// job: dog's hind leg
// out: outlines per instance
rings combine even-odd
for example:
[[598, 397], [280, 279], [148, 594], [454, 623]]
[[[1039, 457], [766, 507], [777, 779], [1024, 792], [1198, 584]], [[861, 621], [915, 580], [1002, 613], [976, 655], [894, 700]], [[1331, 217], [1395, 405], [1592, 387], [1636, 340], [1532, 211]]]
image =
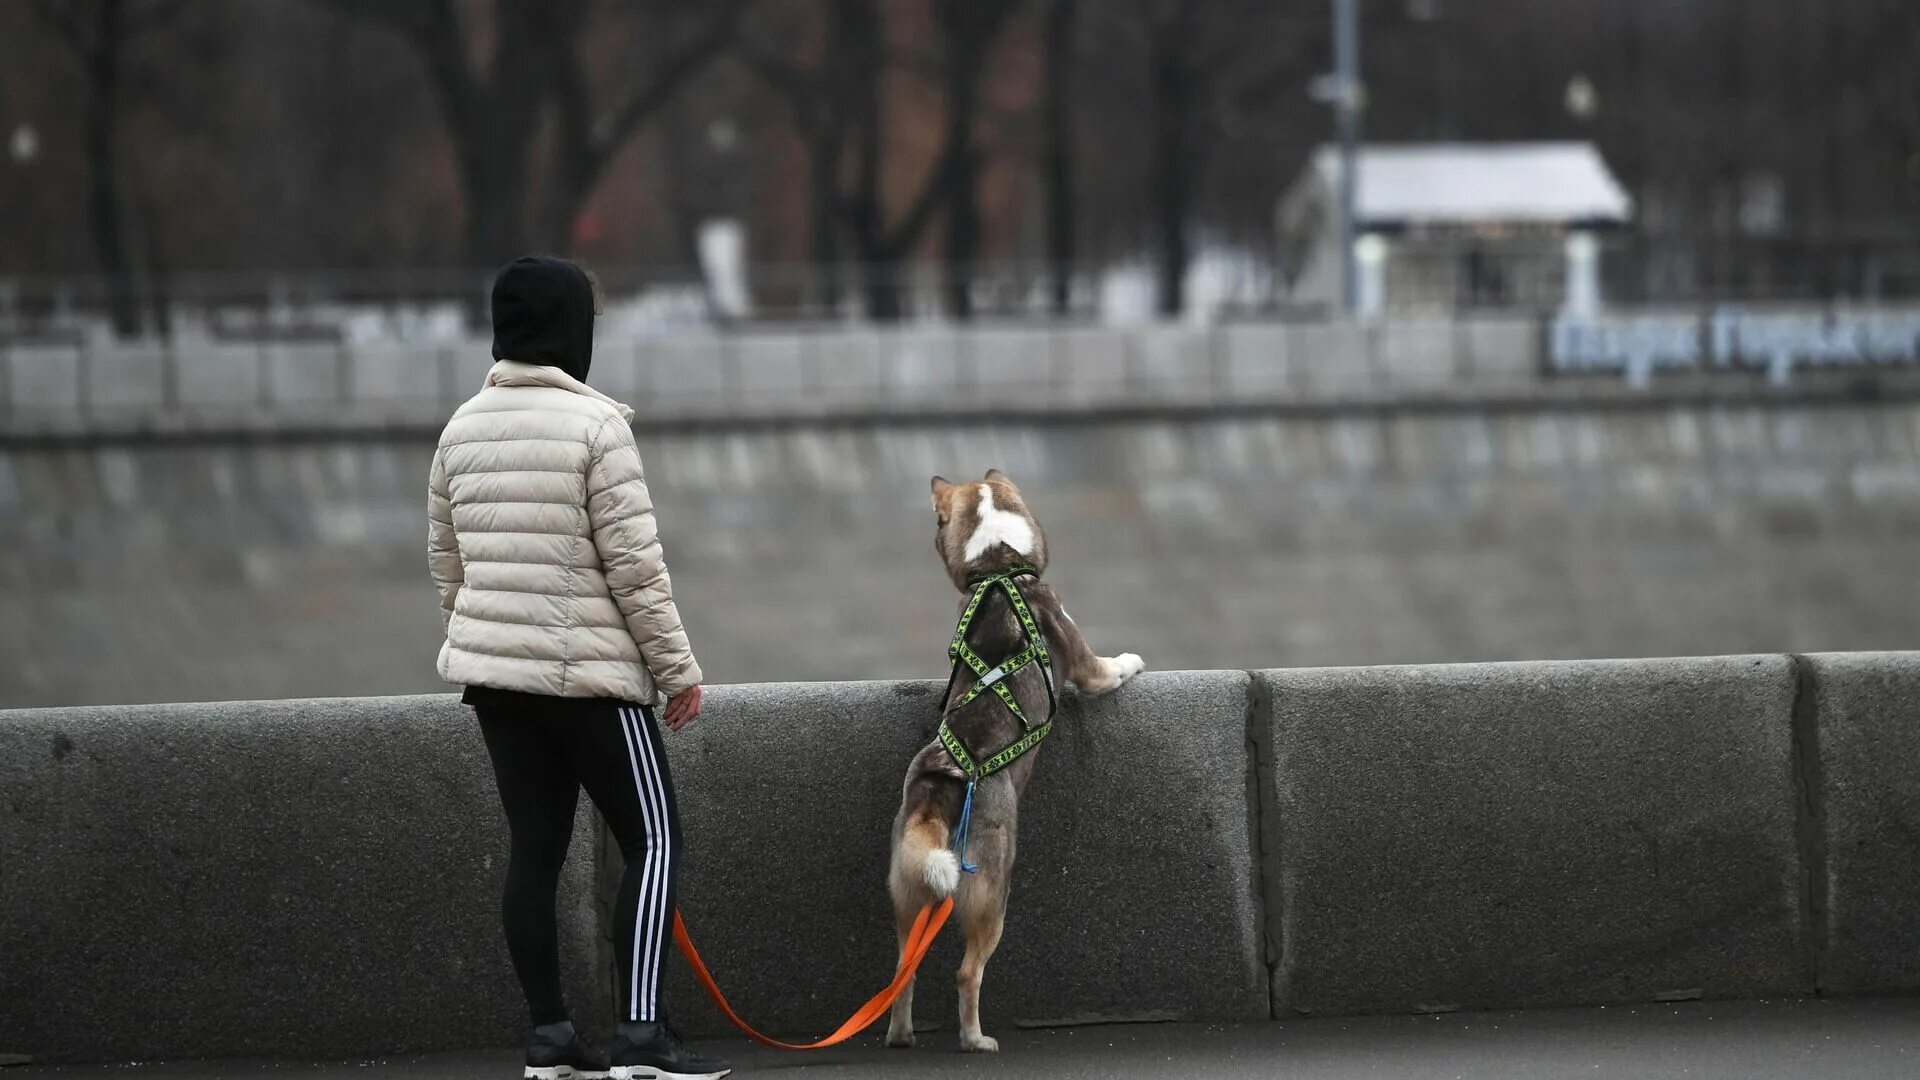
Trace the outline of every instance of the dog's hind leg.
[[[913, 1010], [914, 980], [909, 980], [893, 1005], [886, 1042], [889, 1047], [911, 1048], [915, 1041], [913, 1026]], [[896, 928], [899, 947], [900, 962], [904, 962], [908, 937], [920, 911], [903, 907], [896, 901]]]
[[985, 967], [1000, 941], [1003, 929], [1007, 892], [1004, 881], [988, 877], [995, 869], [1003, 876], [1009, 868], [983, 866], [980, 876], [968, 882], [958, 897], [963, 931], [966, 939], [966, 951], [956, 979], [959, 993], [960, 1043], [962, 1050], [972, 1052], [993, 1052], [998, 1050], [998, 1042], [981, 1031], [979, 997]]

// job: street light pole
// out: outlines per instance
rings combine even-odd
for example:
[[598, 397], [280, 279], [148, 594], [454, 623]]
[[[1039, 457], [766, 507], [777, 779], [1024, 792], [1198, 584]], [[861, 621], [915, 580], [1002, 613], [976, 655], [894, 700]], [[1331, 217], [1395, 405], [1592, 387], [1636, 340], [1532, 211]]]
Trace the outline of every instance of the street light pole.
[[1333, 99], [1340, 145], [1340, 168], [1339, 187], [1343, 310], [1350, 316], [1356, 314], [1359, 288], [1356, 254], [1357, 226], [1357, 158], [1364, 94], [1360, 71], [1359, 0], [1332, 0], [1333, 6], [1336, 93]]

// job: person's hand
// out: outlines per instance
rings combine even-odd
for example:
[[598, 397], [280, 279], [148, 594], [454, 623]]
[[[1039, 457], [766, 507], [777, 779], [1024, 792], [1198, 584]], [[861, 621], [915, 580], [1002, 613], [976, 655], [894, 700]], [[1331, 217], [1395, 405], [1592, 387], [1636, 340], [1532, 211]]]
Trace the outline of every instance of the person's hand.
[[664, 711], [664, 722], [671, 731], [678, 732], [699, 715], [701, 708], [701, 686], [695, 685], [671, 697]]

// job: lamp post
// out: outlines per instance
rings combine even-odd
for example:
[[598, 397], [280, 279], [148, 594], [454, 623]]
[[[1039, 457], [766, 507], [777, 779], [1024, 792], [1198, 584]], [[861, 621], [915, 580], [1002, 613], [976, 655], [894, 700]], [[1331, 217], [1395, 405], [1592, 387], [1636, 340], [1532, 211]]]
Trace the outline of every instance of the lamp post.
[[1360, 30], [1358, 12], [1359, 0], [1332, 0], [1335, 71], [1312, 80], [1310, 95], [1334, 108], [1339, 146], [1340, 167], [1337, 187], [1339, 212], [1343, 311], [1350, 315], [1356, 313], [1360, 290], [1355, 245], [1357, 238], [1357, 156], [1361, 133], [1361, 116], [1367, 98], [1360, 70]]

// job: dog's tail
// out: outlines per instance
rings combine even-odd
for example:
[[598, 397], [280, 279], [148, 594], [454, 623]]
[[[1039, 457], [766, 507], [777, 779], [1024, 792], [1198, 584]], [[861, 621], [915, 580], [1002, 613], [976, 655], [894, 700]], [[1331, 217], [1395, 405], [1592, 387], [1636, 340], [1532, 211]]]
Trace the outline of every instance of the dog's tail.
[[909, 884], [905, 879], [914, 878], [937, 899], [952, 895], [958, 887], [961, 872], [958, 857], [948, 848], [946, 824], [938, 816], [918, 816], [904, 827], [896, 854], [895, 873], [901, 885]]

